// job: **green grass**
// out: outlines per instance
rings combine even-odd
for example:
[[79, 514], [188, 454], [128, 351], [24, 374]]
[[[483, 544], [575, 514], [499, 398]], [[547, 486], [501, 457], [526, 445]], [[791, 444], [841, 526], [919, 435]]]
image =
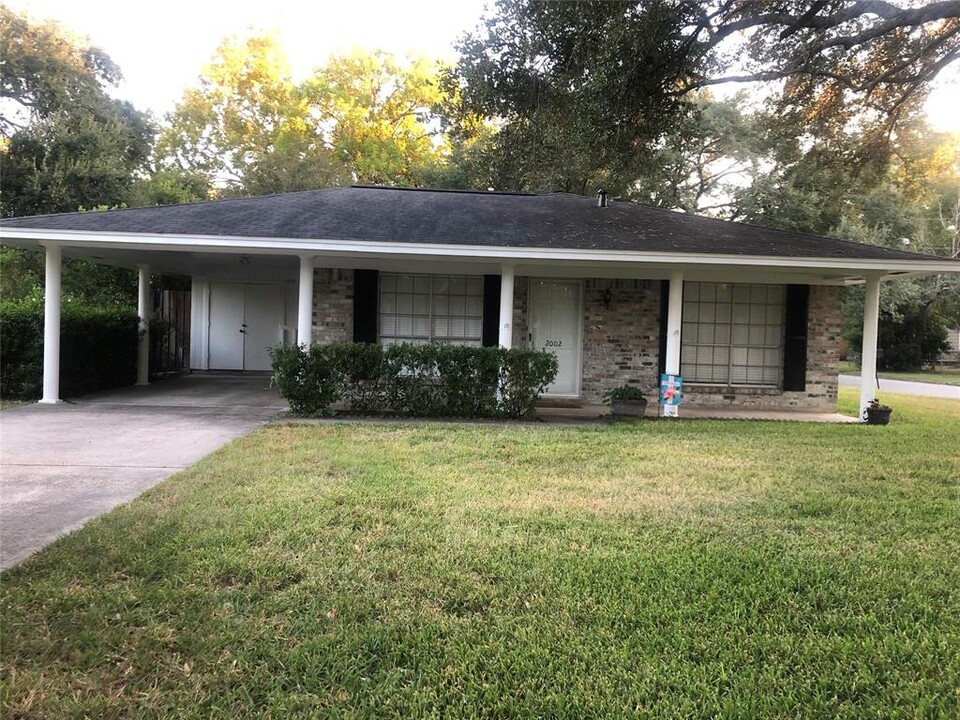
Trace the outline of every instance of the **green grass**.
[[[524, 425], [359, 425], [283, 426], [260, 429], [49, 548], [1, 578], [3, 717], [558, 717], [763, 717], [960, 717], [960, 402], [885, 395], [896, 411], [889, 427], [722, 421], [660, 421], [582, 428]], [[845, 391], [841, 407], [855, 412], [855, 392]]]
[[[919, 372], [891, 372], [883, 371], [879, 372], [879, 378], [886, 379], [956, 385], [960, 385], [960, 367], [939, 367], [935, 369]], [[847, 374], [860, 376], [860, 367], [853, 362], [841, 361], [839, 365], [839, 372]]]

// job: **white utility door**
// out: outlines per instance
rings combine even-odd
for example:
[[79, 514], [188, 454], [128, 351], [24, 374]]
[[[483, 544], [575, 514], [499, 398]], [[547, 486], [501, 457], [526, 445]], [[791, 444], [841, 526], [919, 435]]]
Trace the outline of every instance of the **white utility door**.
[[209, 368], [224, 370], [269, 370], [271, 366], [268, 349], [279, 343], [282, 320], [282, 295], [280, 286], [268, 284], [210, 283]]
[[548, 395], [578, 395], [580, 390], [581, 335], [580, 331], [581, 315], [581, 288], [579, 282], [544, 280], [532, 279], [529, 305], [531, 334], [533, 348], [551, 350], [558, 357], [559, 369], [555, 382], [545, 390]]
[[210, 283], [209, 356], [208, 367], [212, 369], [235, 370], [243, 370], [244, 344], [244, 336], [241, 331], [244, 319], [243, 285], [232, 283]]
[[282, 321], [282, 297], [280, 285], [247, 285], [244, 289], [244, 349], [243, 358], [244, 370], [271, 370], [271, 362], [268, 350], [281, 342], [280, 336]]

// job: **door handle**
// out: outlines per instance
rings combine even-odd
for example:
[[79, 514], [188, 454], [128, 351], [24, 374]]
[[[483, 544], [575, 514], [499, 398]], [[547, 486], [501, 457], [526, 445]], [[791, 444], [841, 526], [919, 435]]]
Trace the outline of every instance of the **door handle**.
[[242, 328], [238, 331], [242, 334], [246, 334], [246, 330]]

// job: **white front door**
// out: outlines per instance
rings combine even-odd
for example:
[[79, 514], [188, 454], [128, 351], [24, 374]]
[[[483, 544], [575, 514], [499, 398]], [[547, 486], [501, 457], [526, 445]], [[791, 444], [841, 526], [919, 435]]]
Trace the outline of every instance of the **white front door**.
[[555, 382], [547, 388], [546, 394], [576, 396], [580, 390], [581, 341], [580, 336], [581, 310], [581, 287], [579, 282], [532, 279], [530, 287], [529, 312], [533, 348], [551, 350], [558, 357], [559, 369]]
[[268, 284], [210, 283], [209, 368], [224, 370], [269, 370], [271, 366], [268, 348], [279, 344], [282, 321], [282, 293], [279, 285]]

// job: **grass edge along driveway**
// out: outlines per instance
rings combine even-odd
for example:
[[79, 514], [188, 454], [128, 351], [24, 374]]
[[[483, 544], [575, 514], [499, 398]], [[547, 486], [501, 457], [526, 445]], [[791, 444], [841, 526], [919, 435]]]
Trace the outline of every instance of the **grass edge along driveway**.
[[[0, 649], [5, 717], [701, 717], [955, 717], [960, 715], [960, 457], [960, 402], [886, 396], [896, 409], [889, 428], [726, 421], [649, 422], [593, 428], [463, 425], [340, 425], [262, 428], [64, 539], [2, 577]], [[855, 392], [842, 394], [843, 409], [853, 412]]]

